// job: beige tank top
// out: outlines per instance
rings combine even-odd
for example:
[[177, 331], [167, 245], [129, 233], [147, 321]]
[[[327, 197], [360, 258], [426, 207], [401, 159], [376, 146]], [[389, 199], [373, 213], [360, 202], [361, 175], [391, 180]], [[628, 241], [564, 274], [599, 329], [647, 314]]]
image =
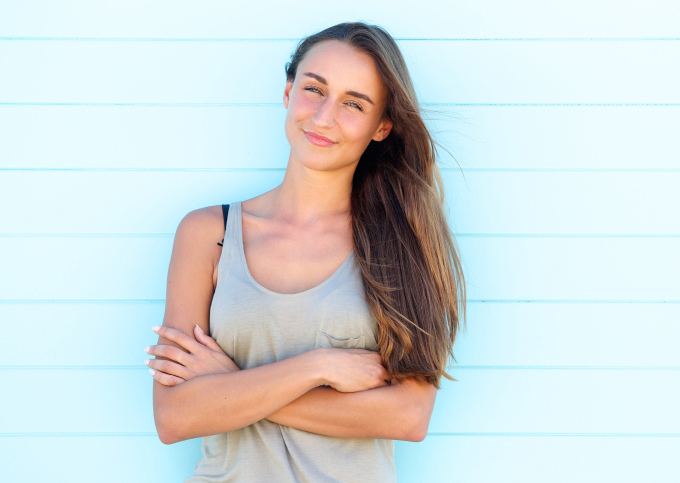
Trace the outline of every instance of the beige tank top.
[[[333, 274], [319, 285], [297, 294], [280, 294], [269, 290], [257, 283], [248, 271], [243, 246], [240, 201], [230, 204], [221, 256], [218, 265], [218, 279], [210, 310], [210, 334], [242, 370], [276, 362], [321, 347], [374, 349], [377, 344], [377, 324], [363, 296], [364, 288], [353, 251]], [[201, 446], [202, 456], [195, 466], [193, 476], [186, 479], [184, 483], [280, 483], [293, 482], [314, 483], [397, 482], [394, 461], [394, 440], [385, 439], [338, 438], [304, 431], [263, 419], [239, 430], [203, 437]]]

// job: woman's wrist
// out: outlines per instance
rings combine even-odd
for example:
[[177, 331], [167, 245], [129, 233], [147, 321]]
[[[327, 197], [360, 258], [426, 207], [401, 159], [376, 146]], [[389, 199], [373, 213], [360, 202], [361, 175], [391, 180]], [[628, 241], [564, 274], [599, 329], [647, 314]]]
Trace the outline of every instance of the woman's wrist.
[[305, 364], [315, 382], [315, 387], [332, 384], [330, 378], [331, 371], [328, 370], [330, 351], [324, 348], [319, 348], [300, 354], [305, 360]]

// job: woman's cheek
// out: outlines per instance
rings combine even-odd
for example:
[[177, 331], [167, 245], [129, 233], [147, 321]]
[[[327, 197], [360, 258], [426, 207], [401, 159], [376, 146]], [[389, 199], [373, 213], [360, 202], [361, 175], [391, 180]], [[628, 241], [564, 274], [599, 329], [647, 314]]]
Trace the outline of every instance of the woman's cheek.
[[348, 113], [341, 116], [343, 139], [347, 142], [357, 146], [363, 152], [372, 137], [371, 125], [363, 119], [357, 116]]
[[320, 108], [321, 104], [320, 100], [313, 98], [309, 96], [301, 95], [295, 100], [297, 101], [294, 105], [294, 110], [296, 117], [304, 119], [308, 118], [313, 116], [316, 110]]

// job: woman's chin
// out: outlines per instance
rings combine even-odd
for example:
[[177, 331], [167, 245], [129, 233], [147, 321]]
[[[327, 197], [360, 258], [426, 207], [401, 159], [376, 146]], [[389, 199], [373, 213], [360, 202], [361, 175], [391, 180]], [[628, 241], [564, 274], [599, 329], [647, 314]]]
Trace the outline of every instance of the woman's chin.
[[312, 159], [307, 159], [301, 160], [301, 164], [306, 168], [310, 170], [319, 171], [331, 171], [337, 169], [337, 166], [328, 159], [310, 158]]

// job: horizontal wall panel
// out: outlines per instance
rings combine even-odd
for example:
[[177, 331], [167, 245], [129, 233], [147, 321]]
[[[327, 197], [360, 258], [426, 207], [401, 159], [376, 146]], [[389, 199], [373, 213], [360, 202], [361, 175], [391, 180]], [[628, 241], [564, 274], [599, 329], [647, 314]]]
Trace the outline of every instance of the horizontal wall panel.
[[647, 42], [631, 41], [609, 42], [453, 42], [404, 42], [400, 44], [416, 89], [420, 102], [460, 103], [680, 103], [680, 91], [676, 87], [680, 82], [680, 65], [666, 62], [666, 58], [680, 57], [680, 42]]
[[676, 409], [680, 403], [680, 396], [676, 388], [680, 382], [680, 370], [567, 370], [530, 369], [518, 370], [496, 369], [459, 369], [450, 371], [457, 382], [448, 381], [437, 397], [429, 428], [430, 432], [597, 433], [651, 433], [680, 434], [680, 414]]
[[[284, 169], [287, 164], [290, 148], [283, 129], [287, 110], [281, 106], [263, 105], [229, 106], [73, 106], [0, 106], [0, 168], [162, 168], [275, 168]], [[268, 142], [260, 142], [263, 135], [267, 137]], [[680, 119], [680, 107], [676, 112]]]
[[0, 272], [4, 274], [0, 279], [0, 292], [4, 300], [52, 300], [75, 299], [79, 300], [106, 299], [160, 299], [165, 297], [165, 287], [173, 240], [169, 237], [131, 237], [127, 238], [77, 237], [38, 237], [34, 238], [0, 237]]
[[[596, 238], [510, 237], [490, 238], [460, 237], [459, 242], [467, 284], [469, 299], [520, 301], [524, 300], [649, 301], [677, 301], [680, 288], [680, 238]], [[172, 244], [172, 237], [0, 237], [0, 291], [3, 300], [143, 300], [164, 298], [167, 273]]]
[[142, 349], [158, 342], [158, 336], [150, 327], [163, 324], [164, 301], [157, 302], [137, 303], [0, 303], [0, 318], [3, 322], [4, 337], [0, 345], [0, 366], [71, 365], [137, 365], [141, 367], [149, 356]]
[[455, 231], [460, 233], [585, 234], [680, 234], [680, 217], [676, 216], [680, 205], [680, 172], [477, 172], [463, 173], [450, 171], [445, 174], [445, 191], [451, 211], [450, 220]]
[[618, 300], [677, 301], [680, 290], [680, 238], [460, 238], [460, 244], [464, 269], [467, 270], [468, 297], [472, 299], [489, 300]]
[[[677, 410], [679, 402], [676, 389], [680, 381], [680, 370], [534, 370], [467, 369], [459, 368], [451, 372], [458, 382], [444, 380], [436, 401], [429, 428], [429, 432], [538, 433], [650, 433], [680, 434], [680, 415]], [[4, 402], [4, 413], [14, 416], [0, 420], [0, 433], [32, 432], [155, 432], [152, 404], [152, 378], [146, 369], [6, 369], [2, 370], [3, 383], [8, 393], [15, 395]], [[49, 410], [44, 412], [45, 402], [50, 400]]]
[[[290, 148], [284, 132], [285, 109], [282, 105], [165, 106], [0, 105], [0, 168], [161, 168], [286, 168]], [[680, 169], [680, 138], [675, 134], [680, 121], [680, 106], [423, 106], [431, 112], [424, 113], [434, 136], [455, 158], [440, 150], [442, 166], [455, 168], [622, 169]], [[258, 142], [265, 132], [269, 142]]]
[[[3, 415], [13, 415], [0, 419], [0, 433], [29, 432], [33, 433], [76, 432], [156, 432], [153, 411], [153, 379], [146, 367], [130, 369], [10, 369], [3, 369], [2, 373], [8, 392], [15, 396], [3, 402]], [[47, 411], [46, 400], [49, 404]]]
[[[444, 173], [444, 189], [450, 211], [449, 220], [456, 234], [629, 234], [680, 235], [680, 218], [677, 213], [680, 202], [680, 172], [563, 172], [559, 171], [537, 172], [528, 171], [466, 172], [451, 170]], [[5, 233], [136, 233], [173, 234], [182, 216], [197, 208], [248, 199], [275, 187], [283, 180], [284, 171], [4, 171], [0, 171], [0, 203], [18, 208], [0, 213], [0, 225]]]
[[[680, 169], [680, 139], [674, 134], [680, 122], [680, 106], [491, 106], [424, 106], [442, 112], [427, 115], [434, 137], [451, 152], [462, 168], [518, 169]], [[456, 164], [445, 151], [440, 150], [441, 160], [445, 165], [456, 168]]]
[[[467, 328], [459, 333], [454, 348], [456, 364], [466, 366], [509, 366], [656, 367], [680, 367], [680, 304], [471, 303], [468, 307]], [[157, 302], [133, 303], [0, 303], [0, 320], [4, 321], [4, 343], [0, 352], [0, 366], [91, 365], [141, 365], [149, 357], [142, 348], [157, 343], [158, 337], [150, 328], [163, 322], [164, 304], [163, 300]]]
[[[523, 483], [527, 481], [548, 481], [556, 483], [617, 481], [623, 483], [650, 481], [657, 483], [675, 483], [680, 466], [676, 456], [680, 450], [680, 438], [653, 437], [465, 436], [430, 436], [418, 443], [395, 441], [395, 462], [399, 481], [405, 483], [420, 483], [425, 473], [430, 483], [486, 483], [492, 481]], [[93, 473], [101, 483], [180, 483], [193, 472], [193, 467], [200, 457], [200, 438], [165, 446], [154, 436], [25, 436], [21, 437], [0, 437], [0, 451], [5, 457], [0, 472], [1, 480], [22, 483], [53, 480], [56, 475], [67, 477], [71, 483], [90, 483]], [[79, 455], [77, 468], [74, 472], [73, 455]], [[35, 454], [41, 455], [41, 465], [35, 465]]]
[[47, 436], [0, 436], [0, 453], [2, 457], [0, 468], [0, 481], [17, 483], [32, 483], [54, 481], [68, 481], [72, 483], [88, 483], [94, 481], [101, 483], [181, 483], [192, 474], [194, 466], [201, 456], [201, 439], [194, 439], [164, 446], [156, 435], [142, 436], [109, 435], [93, 436], [63, 435]]
[[252, 198], [279, 185], [283, 181], [284, 171], [207, 172], [203, 171], [175, 172], [163, 172], [31, 171], [0, 171], [0, 204], [16, 204], [23, 215], [11, 210], [0, 212], [0, 226], [5, 233], [153, 233], [174, 234], [179, 222], [188, 212], [199, 208]]
[[400, 441], [395, 444], [395, 462], [400, 483], [418, 483], [423, 481], [423, 475], [427, 475], [427, 483], [487, 483], [492, 482], [515, 483], [538, 482], [563, 483], [599, 483], [603, 482], [634, 483], [645, 481], [660, 483], [675, 483], [680, 472], [680, 438], [660, 437], [632, 437], [488, 436], [439, 436], [429, 435], [424, 441], [416, 443]]
[[[284, 66], [295, 47], [295, 41], [182, 42], [18, 41], [0, 41], [0, 64], [10, 75], [0, 77], [0, 102], [125, 103], [281, 103], [285, 83]], [[517, 41], [485, 42], [407, 41], [400, 41], [420, 101], [427, 103], [680, 103], [680, 66], [666, 60], [680, 57], [680, 42], [649, 42], [629, 41], [595, 42], [529, 42]]]
[[468, 328], [459, 335], [454, 346], [454, 355], [459, 365], [528, 366], [534, 365], [545, 366], [680, 366], [680, 304], [611, 304], [471, 303], [468, 307]]
[[[67, 0], [55, 4], [46, 0], [4, 1], [0, 18], [0, 36], [108, 37], [274, 38], [289, 37], [297, 38], [343, 21], [360, 20], [381, 24], [395, 36], [424, 38], [443, 37], [466, 38], [505, 37], [544, 37], [639, 36], [643, 37], [680, 36], [677, 20], [680, 15], [679, 5], [671, 0], [606, 0], [593, 3], [582, 0], [567, 4], [521, 0], [510, 3], [500, 0], [447, 2], [430, 0], [416, 3], [400, 0], [388, 3], [347, 0], [341, 9], [291, 9], [289, 5], [275, 1], [233, 4], [212, 0], [201, 0], [188, 3], [178, 0], [164, 1], [161, 8], [152, 0], [137, 1], [131, 0], [118, 1], [115, 8], [85, 1]], [[243, 22], [252, 18], [257, 18], [257, 22]]]

